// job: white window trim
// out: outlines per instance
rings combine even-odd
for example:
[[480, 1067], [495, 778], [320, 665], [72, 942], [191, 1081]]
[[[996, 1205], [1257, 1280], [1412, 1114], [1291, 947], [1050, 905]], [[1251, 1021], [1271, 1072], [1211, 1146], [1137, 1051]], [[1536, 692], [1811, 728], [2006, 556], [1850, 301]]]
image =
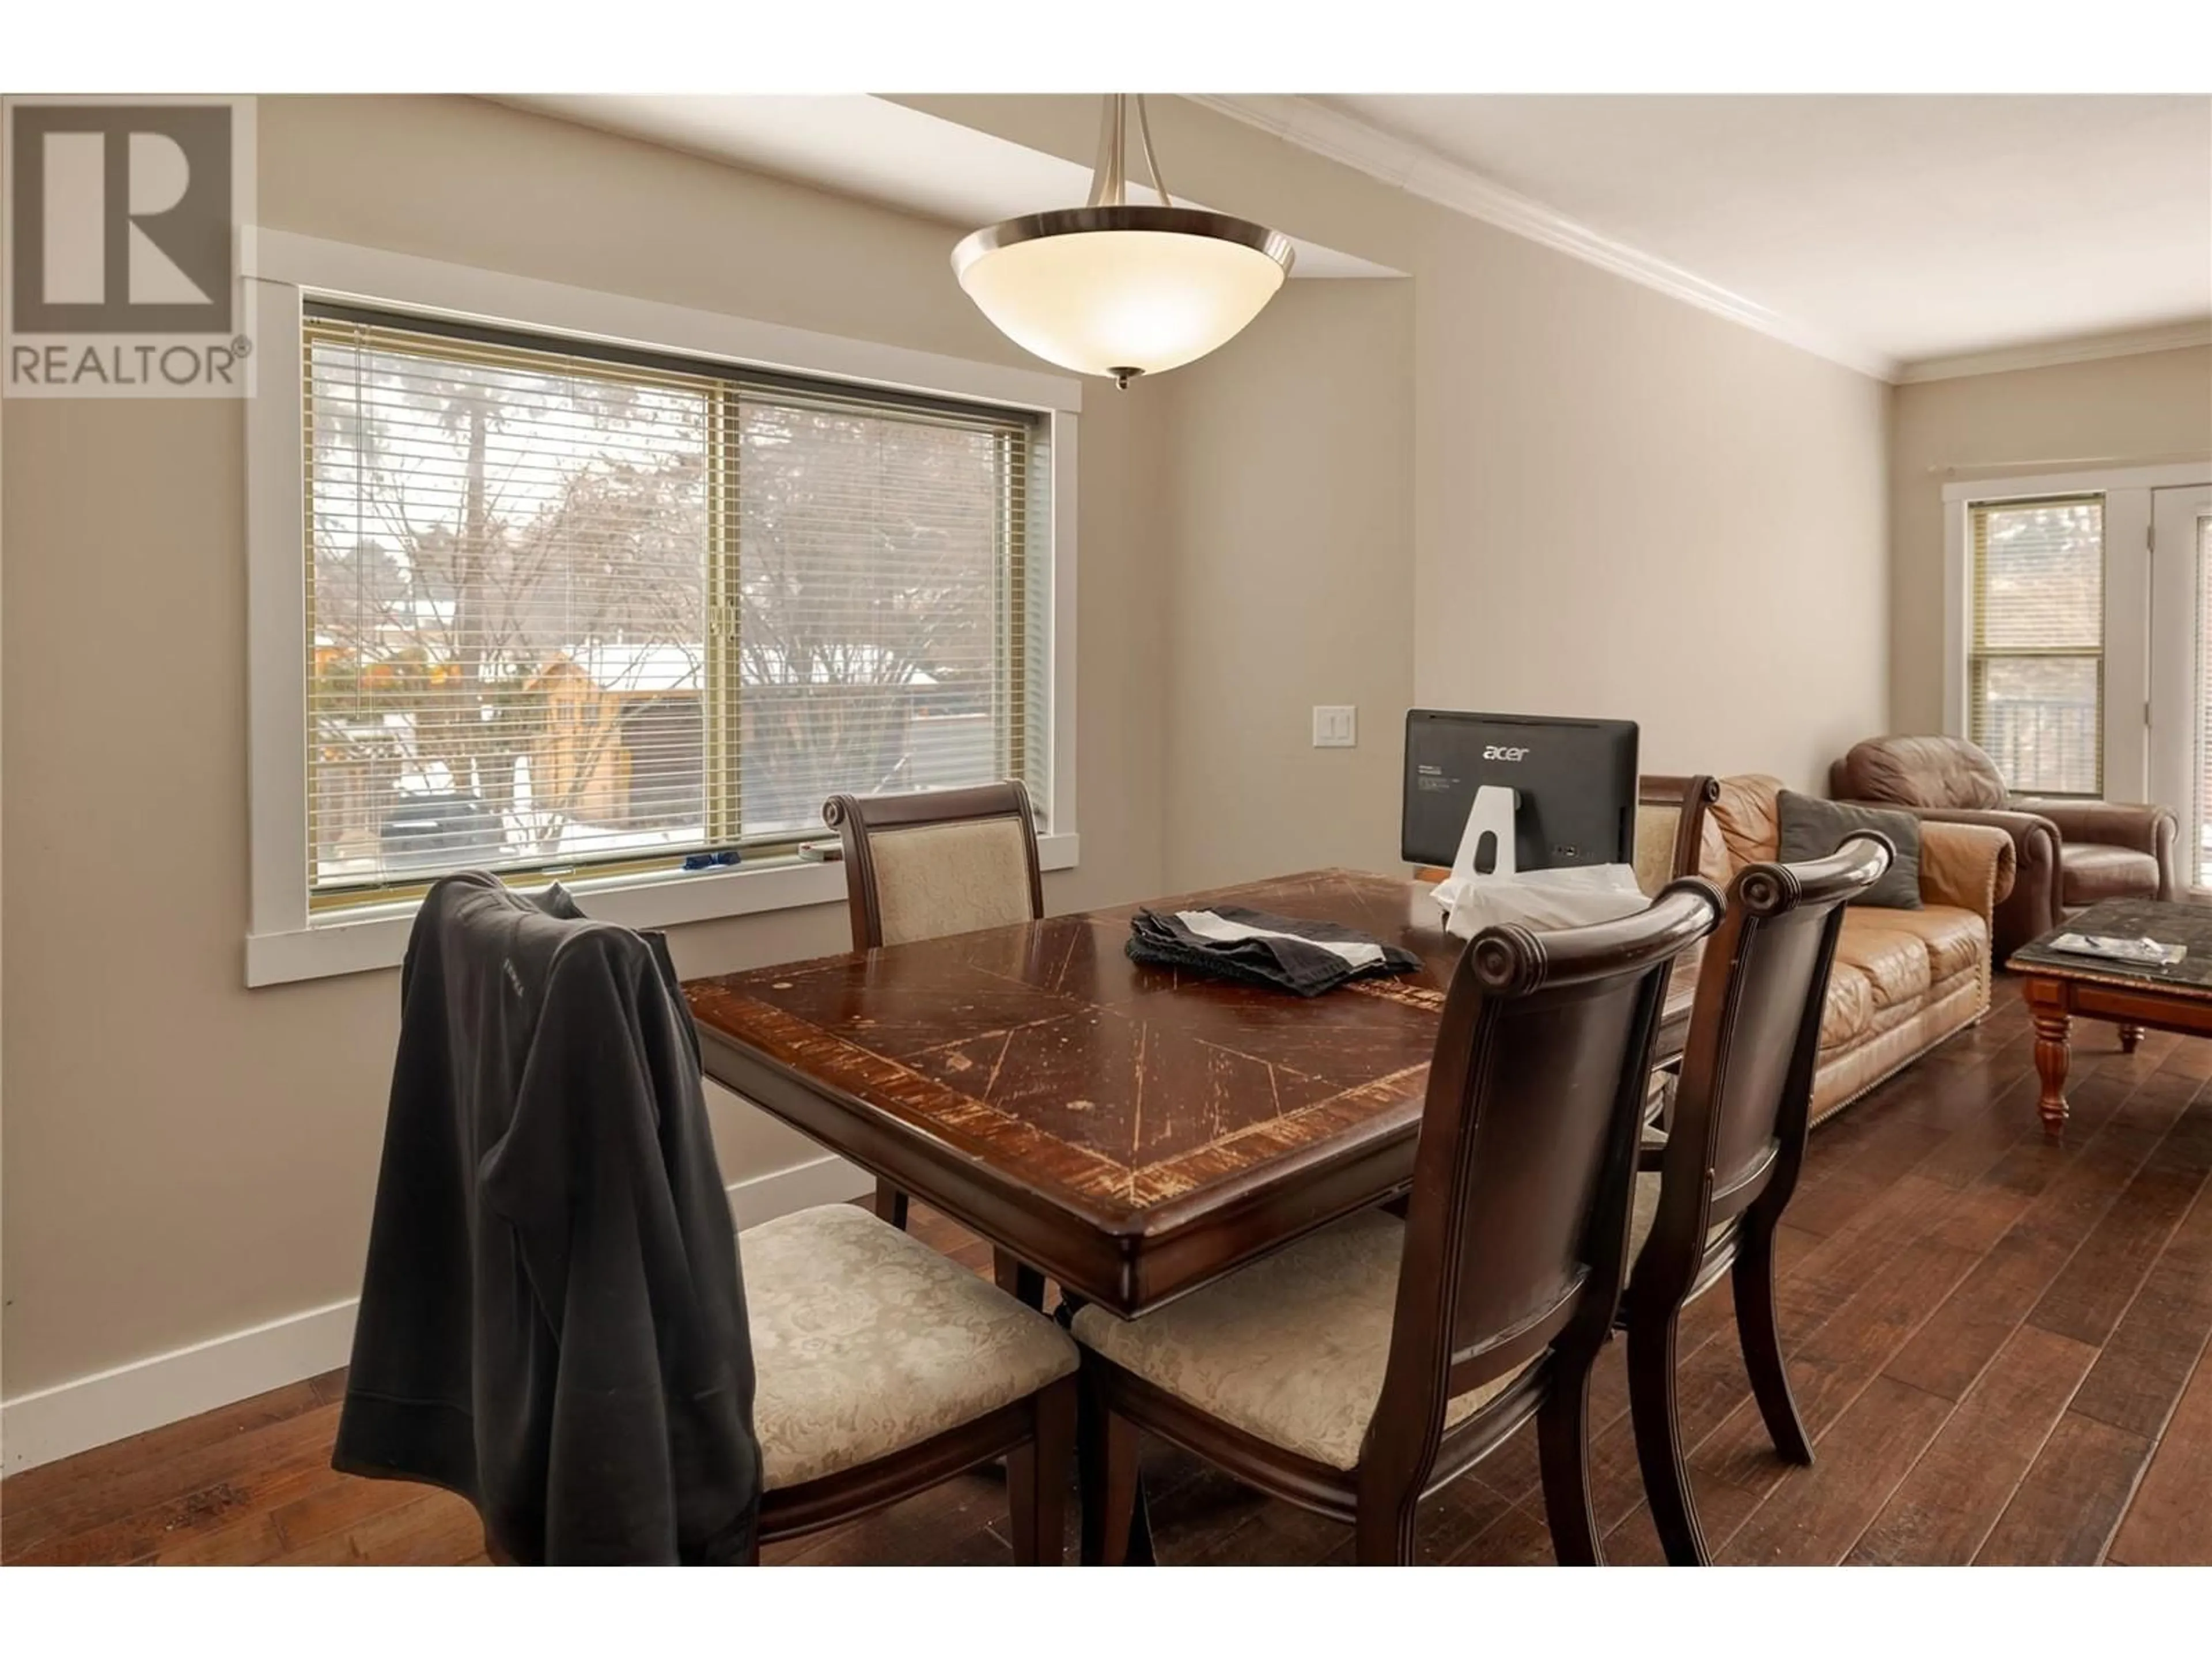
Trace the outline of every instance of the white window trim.
[[[246, 272], [256, 286], [258, 382], [246, 410], [248, 561], [250, 915], [246, 942], [246, 984], [252, 987], [386, 968], [401, 963], [415, 908], [412, 902], [310, 916], [307, 844], [307, 714], [301, 325], [303, 295], [346, 299], [908, 391], [969, 398], [1041, 411], [1050, 420], [1053, 512], [1052, 744], [1047, 761], [1048, 825], [1039, 852], [1045, 870], [1074, 868], [1080, 847], [1076, 830], [1077, 440], [1082, 385], [1071, 378], [833, 336], [258, 228], [246, 234]], [[598, 917], [633, 927], [653, 927], [843, 901], [846, 878], [840, 865], [781, 860], [737, 869], [568, 879]]]
[[[1945, 735], [1966, 738], [1972, 621], [1968, 601], [1971, 514], [1975, 506], [2060, 495], [2097, 493], [2105, 495], [2106, 607], [2106, 617], [2148, 615], [2148, 566], [2142, 559], [2113, 557], [2116, 551], [2142, 548], [2148, 532], [2151, 490], [2204, 483], [2212, 470], [2211, 461], [1960, 480], [1944, 484], [1945, 565], [1942, 730]], [[2104, 799], [2130, 800], [2148, 799], [2148, 755], [2144, 728], [2151, 668], [2148, 641], [2107, 627], [2104, 665]]]

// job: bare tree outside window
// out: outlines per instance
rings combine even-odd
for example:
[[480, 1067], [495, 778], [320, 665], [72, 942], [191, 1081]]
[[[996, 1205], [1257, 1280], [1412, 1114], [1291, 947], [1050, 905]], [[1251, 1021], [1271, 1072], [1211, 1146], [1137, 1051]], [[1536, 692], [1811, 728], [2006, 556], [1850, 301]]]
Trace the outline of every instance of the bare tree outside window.
[[350, 317], [311, 318], [308, 345], [312, 874], [321, 902], [345, 902], [462, 866], [524, 870], [669, 857], [734, 841], [758, 844], [815, 831], [828, 793], [957, 786], [1019, 771], [1017, 664], [1025, 640], [1020, 554], [1029, 511], [1026, 418], [891, 406], [495, 343], [425, 335]]
[[742, 770], [745, 824], [760, 833], [817, 826], [822, 800], [836, 789], [880, 793], [994, 778], [1001, 736], [996, 728], [1002, 457], [995, 434], [827, 409], [760, 402], [745, 406], [740, 425]]

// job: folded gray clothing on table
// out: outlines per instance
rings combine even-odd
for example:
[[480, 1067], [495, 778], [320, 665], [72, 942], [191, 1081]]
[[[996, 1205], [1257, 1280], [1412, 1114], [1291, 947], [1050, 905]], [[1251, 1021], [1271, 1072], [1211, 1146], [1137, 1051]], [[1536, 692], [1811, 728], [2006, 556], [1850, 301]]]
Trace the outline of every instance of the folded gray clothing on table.
[[1421, 966], [1419, 957], [1340, 925], [1322, 921], [1288, 918], [1225, 904], [1207, 909], [1174, 912], [1139, 910], [1133, 918], [1125, 952], [1133, 960], [1258, 984], [1305, 996], [1317, 995], [1357, 977], [1409, 972]]

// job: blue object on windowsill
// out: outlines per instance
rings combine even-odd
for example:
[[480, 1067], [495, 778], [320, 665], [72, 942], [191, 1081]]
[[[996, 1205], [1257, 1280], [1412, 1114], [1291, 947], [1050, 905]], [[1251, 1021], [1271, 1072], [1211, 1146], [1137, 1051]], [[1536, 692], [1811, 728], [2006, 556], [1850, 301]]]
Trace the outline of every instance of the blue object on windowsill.
[[733, 848], [712, 851], [694, 853], [684, 857], [681, 868], [687, 872], [703, 871], [713, 867], [735, 866], [742, 862], [740, 853]]

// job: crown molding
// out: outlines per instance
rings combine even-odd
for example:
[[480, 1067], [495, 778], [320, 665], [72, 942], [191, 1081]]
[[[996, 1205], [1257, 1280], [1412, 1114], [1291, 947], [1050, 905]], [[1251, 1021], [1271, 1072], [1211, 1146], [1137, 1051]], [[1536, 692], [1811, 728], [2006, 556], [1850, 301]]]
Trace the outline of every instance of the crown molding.
[[1899, 384], [1912, 384], [2212, 345], [2212, 318], [2171, 325], [1933, 358], [1905, 363], [1893, 378]]
[[1784, 314], [1671, 263], [1597, 231], [1540, 202], [1500, 185], [1473, 171], [1301, 96], [1285, 94], [1188, 94], [1189, 100], [1472, 218], [1475, 218], [1878, 380], [1894, 381], [1901, 369], [1895, 359]]

